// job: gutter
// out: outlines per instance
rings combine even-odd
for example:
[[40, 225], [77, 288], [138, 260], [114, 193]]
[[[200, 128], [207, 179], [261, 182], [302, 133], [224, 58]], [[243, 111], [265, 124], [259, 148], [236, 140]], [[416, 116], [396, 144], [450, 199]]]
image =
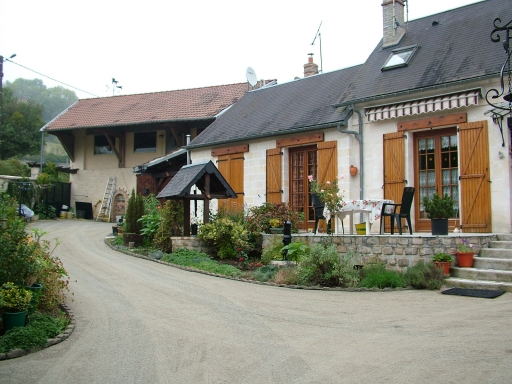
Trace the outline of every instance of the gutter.
[[428, 86], [415, 89], [395, 92], [377, 95], [375, 96], [365, 97], [335, 104], [331, 105], [335, 108], [371, 101], [382, 99], [390, 97], [398, 97], [398, 96], [438, 89], [442, 88], [446, 88], [452, 85], [457, 84], [463, 84], [473, 82], [479, 80], [485, 80], [499, 75], [499, 73], [494, 74], [486, 75], [474, 77], [462, 80], [459, 80], [439, 85]]

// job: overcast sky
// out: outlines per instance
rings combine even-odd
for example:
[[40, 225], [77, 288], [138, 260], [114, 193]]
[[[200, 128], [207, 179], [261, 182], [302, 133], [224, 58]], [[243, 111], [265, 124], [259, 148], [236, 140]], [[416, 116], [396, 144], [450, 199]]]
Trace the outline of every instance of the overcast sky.
[[[144, 93], [246, 82], [246, 67], [253, 67], [258, 79], [276, 79], [281, 83], [303, 76], [303, 66], [307, 61], [308, 53], [314, 53], [314, 61], [320, 66], [320, 38], [312, 45], [321, 22], [322, 65], [324, 73], [363, 63], [382, 37], [382, 0], [321, 0], [307, 1], [271, 0], [198, 0], [186, 1], [166, 0], [126, 1], [110, 0], [77, 2], [68, 0], [0, 0], [0, 54], [7, 58], [13, 53], [17, 54], [13, 61], [23, 66], [87, 92], [74, 89], [79, 98], [112, 96], [112, 78], [116, 79], [123, 90], [116, 89], [116, 94]], [[411, 20], [477, 2], [473, 0], [409, 0], [409, 19]], [[49, 88], [59, 84], [10, 62], [4, 62], [4, 80], [41, 78]]]

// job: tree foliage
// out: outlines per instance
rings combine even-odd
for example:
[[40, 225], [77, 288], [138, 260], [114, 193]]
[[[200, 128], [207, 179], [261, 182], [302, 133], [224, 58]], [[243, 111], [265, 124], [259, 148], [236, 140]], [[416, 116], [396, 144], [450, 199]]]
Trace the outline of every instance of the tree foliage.
[[38, 153], [40, 145], [40, 134], [39, 129], [43, 126], [43, 122], [41, 118], [43, 107], [30, 100], [26, 101], [21, 101], [14, 97], [12, 91], [7, 87], [3, 87], [2, 100], [3, 107], [0, 124], [0, 159], [4, 160], [12, 157]]
[[17, 99], [25, 101], [31, 101], [41, 105], [43, 108], [41, 119], [46, 123], [55, 117], [79, 99], [74, 92], [61, 86], [49, 88], [48, 89], [41, 79], [25, 79], [19, 78], [12, 82], [6, 82], [6, 87], [10, 88]]

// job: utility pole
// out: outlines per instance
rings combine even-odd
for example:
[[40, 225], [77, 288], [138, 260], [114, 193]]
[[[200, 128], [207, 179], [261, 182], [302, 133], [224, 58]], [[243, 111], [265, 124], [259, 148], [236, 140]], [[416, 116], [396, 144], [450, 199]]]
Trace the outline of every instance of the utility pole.
[[[2, 114], [3, 106], [2, 102], [3, 88], [3, 67], [4, 57], [0, 55], [0, 122], [2, 119]], [[8, 60], [15, 57], [16, 55], [17, 54], [12, 54], [9, 59], [5, 59]]]

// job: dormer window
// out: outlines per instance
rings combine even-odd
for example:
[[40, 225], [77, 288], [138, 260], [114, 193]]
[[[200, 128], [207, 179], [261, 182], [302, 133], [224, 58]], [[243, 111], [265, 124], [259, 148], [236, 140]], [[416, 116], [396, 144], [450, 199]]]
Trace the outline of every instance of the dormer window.
[[407, 66], [416, 50], [417, 50], [417, 45], [413, 45], [415, 46], [411, 46], [393, 50], [391, 54], [384, 65], [380, 70], [383, 71], [399, 67]]

